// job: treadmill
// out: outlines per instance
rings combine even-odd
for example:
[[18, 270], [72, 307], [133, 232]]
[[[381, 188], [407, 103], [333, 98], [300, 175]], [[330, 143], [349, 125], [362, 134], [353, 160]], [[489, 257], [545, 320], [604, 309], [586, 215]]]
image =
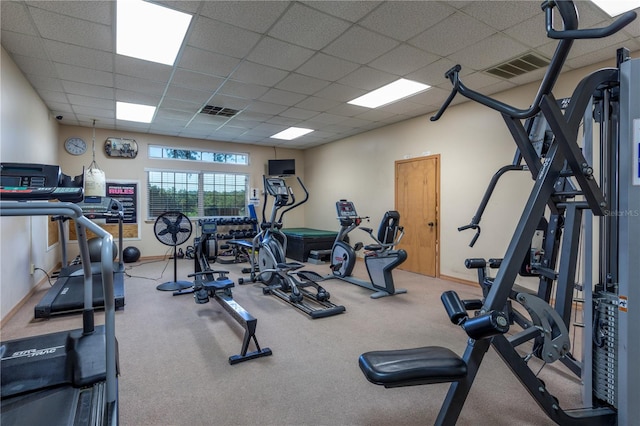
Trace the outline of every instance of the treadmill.
[[[0, 216], [39, 216], [60, 215], [74, 219], [79, 241], [80, 256], [83, 261], [85, 297], [81, 329], [67, 331], [0, 342], [0, 371], [1, 391], [0, 424], [59, 425], [118, 425], [117, 366], [117, 344], [115, 336], [115, 306], [113, 292], [113, 236], [84, 216], [82, 210], [74, 202], [82, 199], [83, 191], [81, 187], [61, 187], [59, 166], [28, 164], [16, 168], [14, 163], [1, 163], [0, 168]], [[91, 300], [93, 281], [86, 234], [88, 229], [102, 239], [101, 260], [101, 271], [105, 304], [105, 326], [94, 326], [94, 311]], [[5, 171], [10, 168], [21, 176], [6, 175]], [[42, 201], [54, 199], [59, 202]]]
[[[67, 258], [63, 224], [69, 217], [57, 216], [52, 219], [58, 220], [62, 252], [62, 267], [55, 282], [34, 308], [34, 318], [39, 319], [45, 319], [55, 315], [81, 312], [84, 305], [83, 268], [81, 264], [67, 264]], [[86, 197], [77, 204], [82, 211], [84, 216], [90, 219], [117, 219], [119, 226], [118, 253], [118, 261], [113, 263], [115, 308], [119, 309], [124, 307], [125, 303], [124, 284], [124, 275], [125, 268], [123, 260], [123, 226], [124, 210], [121, 202], [109, 197]], [[93, 278], [93, 308], [104, 308], [104, 298], [101, 279], [100, 262], [92, 262], [91, 267]]]

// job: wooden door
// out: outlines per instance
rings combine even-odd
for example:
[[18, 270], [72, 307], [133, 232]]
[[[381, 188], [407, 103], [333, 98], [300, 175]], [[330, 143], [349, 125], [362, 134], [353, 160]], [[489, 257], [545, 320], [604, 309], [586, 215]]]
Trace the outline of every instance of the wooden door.
[[395, 204], [401, 218], [400, 223], [404, 228], [405, 234], [398, 248], [406, 250], [408, 255], [406, 261], [398, 268], [434, 277], [439, 276], [439, 162], [439, 155], [396, 161], [395, 166]]

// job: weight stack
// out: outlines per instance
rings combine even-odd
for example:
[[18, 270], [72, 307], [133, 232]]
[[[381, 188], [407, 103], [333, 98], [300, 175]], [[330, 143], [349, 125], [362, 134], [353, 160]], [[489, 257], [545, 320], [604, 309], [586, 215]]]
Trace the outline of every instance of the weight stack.
[[614, 407], [618, 408], [617, 386], [618, 358], [617, 354], [618, 344], [618, 295], [611, 293], [601, 292], [594, 294], [594, 313], [596, 317], [594, 324], [593, 363], [593, 393], [595, 397]]

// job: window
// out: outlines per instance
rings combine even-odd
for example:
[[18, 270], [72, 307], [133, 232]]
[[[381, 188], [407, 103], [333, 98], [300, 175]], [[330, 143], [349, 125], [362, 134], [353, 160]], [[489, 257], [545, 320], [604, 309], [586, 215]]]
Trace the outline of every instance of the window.
[[210, 172], [176, 171], [147, 171], [148, 207], [148, 219], [154, 219], [161, 214], [167, 211], [179, 211], [191, 218], [211, 216], [247, 216], [247, 195], [249, 178], [247, 174], [242, 174]]
[[210, 163], [217, 163], [241, 165], [249, 165], [249, 156], [245, 153], [236, 153], [218, 152], [187, 149], [178, 149], [169, 147], [149, 145], [149, 158], [154, 159], [169, 159], [193, 161], [198, 161]]

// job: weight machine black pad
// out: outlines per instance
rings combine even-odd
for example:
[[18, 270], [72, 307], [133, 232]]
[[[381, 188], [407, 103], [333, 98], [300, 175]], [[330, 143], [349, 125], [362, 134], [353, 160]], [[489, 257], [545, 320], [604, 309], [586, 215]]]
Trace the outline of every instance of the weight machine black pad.
[[386, 388], [450, 382], [456, 381], [465, 377], [467, 373], [467, 365], [461, 358], [448, 348], [433, 346], [419, 348], [368, 352], [363, 354], [359, 358], [359, 365], [368, 380], [374, 384], [386, 386]]

